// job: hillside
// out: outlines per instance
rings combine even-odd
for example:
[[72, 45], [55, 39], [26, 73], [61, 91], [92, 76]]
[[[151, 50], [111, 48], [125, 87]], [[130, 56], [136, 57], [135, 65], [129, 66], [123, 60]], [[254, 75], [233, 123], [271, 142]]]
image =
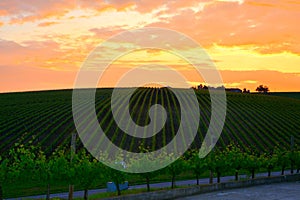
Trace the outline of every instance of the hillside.
[[300, 100], [300, 92], [271, 92], [270, 94], [274, 96], [279, 96], [291, 98], [298, 99]]
[[[40, 145], [48, 154], [58, 148], [64, 148], [70, 145], [70, 141], [71, 133], [76, 132], [72, 115], [72, 90], [59, 90], [53, 91], [31, 92], [0, 94], [0, 150], [1, 154], [7, 152], [15, 142], [26, 144], [31, 139], [35, 145]], [[227, 95], [228, 105], [225, 126], [217, 146], [221, 148], [232, 142], [237, 143], [242, 147], [254, 147], [261, 151], [270, 150], [277, 144], [281, 147], [289, 147], [291, 135], [295, 135], [295, 144], [300, 144], [300, 123], [299, 119], [300, 113], [300, 101], [296, 99], [267, 95], [255, 94], [241, 94], [228, 92]], [[152, 104], [158, 103], [164, 106], [168, 111], [168, 118], [165, 126], [160, 132], [151, 138], [143, 139], [139, 139], [131, 137], [120, 130], [112, 119], [112, 114], [110, 108], [110, 100], [112, 89], [98, 89], [96, 96], [96, 109], [99, 120], [108, 137], [116, 144], [122, 146], [122, 148], [132, 151], [137, 151], [139, 145], [143, 144], [154, 150], [170, 142], [179, 126], [180, 120], [178, 109], [179, 106], [174, 95], [167, 88], [157, 89], [141, 88], [136, 91], [131, 99], [131, 117], [140, 125], [145, 125], [149, 123], [149, 117], [146, 112]], [[193, 146], [200, 146], [208, 127], [210, 119], [210, 100], [209, 93], [204, 91], [197, 91], [197, 95], [201, 112], [201, 118], [199, 126], [198, 133]], [[77, 147], [81, 149], [82, 145], [78, 139]]]

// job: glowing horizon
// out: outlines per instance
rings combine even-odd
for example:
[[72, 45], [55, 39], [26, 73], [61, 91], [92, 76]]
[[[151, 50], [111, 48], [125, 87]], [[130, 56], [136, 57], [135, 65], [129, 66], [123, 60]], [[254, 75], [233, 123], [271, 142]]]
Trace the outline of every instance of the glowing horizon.
[[[254, 92], [257, 86], [262, 84], [268, 86], [272, 92], [290, 91], [288, 92], [300, 91], [300, 28], [298, 21], [300, 17], [300, 2], [279, 0], [237, 0], [173, 1], [160, 0], [156, 1], [116, 0], [97, 0], [93, 1], [73, 0], [43, 1], [36, 0], [20, 1], [16, 0], [12, 1], [5, 0], [0, 3], [0, 71], [0, 92], [34, 91], [38, 90], [65, 89], [73, 88], [74, 83], [78, 70], [89, 54], [97, 45], [110, 37], [123, 31], [146, 27], [158, 27], [171, 29], [183, 33], [197, 42], [207, 51], [222, 76], [225, 87], [247, 88]], [[100, 86], [105, 87], [113, 87], [115, 83], [113, 80], [125, 71], [136, 66], [153, 63], [171, 66], [182, 73], [188, 80], [191, 87], [204, 82], [190, 70], [188, 65], [179, 58], [164, 51], [150, 50], [132, 53], [123, 57], [113, 63], [115, 68]], [[111, 45], [115, 50], [121, 53], [126, 49], [126, 44], [119, 43]], [[175, 84], [177, 80], [169, 80], [170, 84]], [[190, 51], [183, 46], [181, 51]]]

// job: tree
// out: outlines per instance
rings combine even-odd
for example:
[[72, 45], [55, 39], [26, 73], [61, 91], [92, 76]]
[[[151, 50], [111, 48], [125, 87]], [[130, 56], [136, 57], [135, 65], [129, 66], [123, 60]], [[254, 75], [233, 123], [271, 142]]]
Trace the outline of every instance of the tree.
[[76, 154], [74, 154], [70, 161], [66, 158], [67, 161], [65, 171], [66, 169], [65, 179], [69, 184], [69, 191], [68, 200], [72, 200], [73, 198], [74, 186], [77, 181], [78, 177], [78, 170], [77, 172], [76, 167], [79, 161], [78, 155]]
[[294, 172], [294, 169], [296, 162], [297, 153], [293, 150], [290, 150], [288, 153], [288, 157], [290, 161], [291, 170], [291, 174], [295, 173]]
[[8, 175], [9, 174], [8, 171], [9, 167], [8, 169], [9, 160], [7, 159], [3, 159], [0, 155], [0, 200], [3, 200], [3, 184], [6, 183], [9, 178]]
[[[76, 170], [76, 166], [79, 161], [78, 157], [75, 153], [72, 158], [72, 162], [70, 162], [69, 156], [67, 156], [66, 152], [63, 150], [59, 150], [61, 151], [54, 152], [51, 161], [51, 176], [52, 174], [51, 180], [56, 181], [62, 181], [66, 182], [70, 185], [74, 185], [77, 181], [78, 176], [78, 172]], [[72, 189], [69, 188], [69, 195], [68, 199], [72, 199], [73, 197], [73, 187], [71, 187]]]
[[268, 93], [269, 92], [269, 88], [268, 87], [263, 85], [259, 85], [256, 89], [257, 92], [262, 93]]
[[226, 151], [218, 151], [220, 150], [216, 151], [215, 152], [213, 155], [213, 160], [214, 164], [213, 165], [212, 164], [213, 170], [217, 175], [217, 183], [219, 183], [221, 182], [220, 178], [222, 173], [226, 172], [228, 171], [230, 166], [230, 162], [227, 158], [228, 156]]
[[47, 189], [47, 193], [46, 198], [50, 200], [50, 187], [51, 173], [52, 173], [49, 160], [47, 160], [46, 156], [39, 146], [33, 145], [34, 138], [28, 142], [24, 146], [24, 144], [15, 143], [14, 147], [9, 151], [9, 173], [10, 179], [14, 179], [20, 182], [26, 181], [27, 183], [31, 181], [36, 181], [46, 183]]
[[300, 167], [300, 150], [296, 150], [298, 151], [295, 151], [295, 166], [297, 170], [297, 173], [299, 173]]
[[250, 93], [250, 90], [248, 90], [245, 88], [243, 88], [243, 93]]
[[[155, 154], [151, 154], [148, 149], [146, 149], [142, 146], [139, 147], [143, 154], [142, 157], [140, 153], [138, 157], [133, 157], [129, 158], [128, 165], [132, 172], [136, 172], [139, 173], [139, 176], [146, 180], [147, 188], [148, 193], [150, 190], [150, 180], [157, 176], [161, 173], [161, 170], [152, 171], [152, 169], [156, 169], [156, 166], [160, 166], [162, 160], [163, 161], [165, 157], [165, 154], [159, 156], [155, 156]], [[144, 171], [144, 170], [148, 168], [149, 172], [141, 173], [138, 172]]]
[[[181, 157], [179, 158], [174, 162], [165, 168], [166, 172], [171, 176], [171, 188], [173, 189], [175, 187], [175, 183], [176, 177], [177, 176], [183, 172], [186, 168], [186, 164], [184, 159], [182, 158], [184, 157]], [[173, 155], [169, 155], [171, 157], [169, 157], [171, 160]]]
[[277, 160], [276, 156], [274, 154], [270, 153], [271, 154], [266, 153], [264, 155], [263, 153], [262, 160], [262, 168], [263, 166], [266, 170], [267, 168], [268, 173], [268, 177], [272, 176], [271, 175], [271, 171], [275, 168]]
[[105, 173], [104, 175], [107, 181], [113, 181], [115, 183], [117, 191], [118, 196], [120, 196], [121, 195], [120, 184], [124, 183], [124, 182], [126, 179], [126, 174], [125, 172], [114, 169], [107, 166], [104, 169], [104, 173]]
[[255, 177], [255, 172], [260, 168], [262, 163], [261, 162], [262, 158], [259, 156], [254, 152], [247, 152], [249, 153], [245, 154], [245, 159], [246, 163], [245, 167], [251, 174], [252, 179], [256, 178]]
[[124, 183], [127, 177], [127, 173], [123, 171], [125, 171], [125, 170], [128, 166], [126, 162], [125, 161], [126, 156], [122, 154], [118, 154], [110, 155], [106, 152], [99, 152], [99, 155], [102, 155], [97, 157], [98, 160], [105, 164], [106, 165], [100, 165], [102, 171], [103, 177], [106, 182], [114, 182], [117, 192], [118, 195], [122, 195], [121, 194], [120, 184]]
[[280, 168], [281, 166], [281, 175], [284, 175], [285, 168], [286, 168], [290, 160], [289, 161], [289, 156], [287, 151], [285, 150], [280, 150], [280, 149], [276, 147], [274, 151], [275, 153], [276, 159], [276, 163]]
[[239, 173], [240, 170], [245, 167], [246, 163], [245, 162], [245, 153], [242, 152], [239, 146], [234, 144], [230, 144], [226, 149], [226, 153], [229, 164], [229, 168], [234, 170], [235, 174], [235, 180], [238, 181]]
[[213, 184], [213, 176], [215, 168], [214, 155], [214, 148], [207, 156], [207, 166], [210, 172], [209, 183], [209, 184]]
[[52, 171], [51, 168], [52, 164], [51, 160], [47, 160], [46, 156], [45, 156], [44, 152], [40, 151], [37, 157], [36, 163], [37, 167], [37, 173], [39, 177], [41, 182], [46, 184], [47, 189], [46, 196], [46, 200], [49, 200], [50, 198], [50, 188], [51, 180], [52, 174], [51, 176]]
[[[69, 183], [69, 184], [74, 181], [75, 176], [75, 172], [74, 165], [70, 165], [69, 158], [68, 160], [64, 150], [60, 150], [58, 151], [53, 153], [51, 160], [51, 180], [55, 181], [56, 182], [60, 182], [60, 181]], [[75, 162], [76, 160], [76, 155], [75, 157]]]
[[199, 179], [201, 174], [207, 170], [208, 170], [207, 159], [207, 158], [200, 159], [198, 150], [193, 150], [192, 149], [190, 158], [188, 160], [188, 167], [192, 170], [196, 177], [197, 185], [199, 185]]
[[77, 154], [79, 159], [75, 166], [75, 170], [77, 173], [78, 178], [77, 178], [80, 185], [84, 190], [84, 200], [88, 200], [88, 190], [98, 181], [101, 176], [101, 173], [103, 168], [101, 164], [96, 159], [92, 159], [90, 155], [84, 150], [83, 150]]
[[15, 144], [14, 148], [10, 150], [9, 155], [11, 159], [12, 164], [10, 165], [11, 171], [14, 174], [14, 178], [19, 180], [17, 181], [24, 181], [29, 182], [33, 180], [34, 179], [38, 179], [37, 172], [36, 160], [36, 156], [34, 153], [37, 149], [32, 145], [28, 147], [23, 146], [25, 145]]

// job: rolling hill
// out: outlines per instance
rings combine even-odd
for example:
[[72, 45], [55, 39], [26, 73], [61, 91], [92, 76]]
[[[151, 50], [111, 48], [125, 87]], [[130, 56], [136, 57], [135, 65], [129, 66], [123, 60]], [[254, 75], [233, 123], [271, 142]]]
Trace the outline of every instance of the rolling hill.
[[[16, 143], [21, 143], [26, 144], [31, 140], [34, 145], [38, 145], [49, 154], [54, 150], [69, 147], [72, 133], [76, 132], [72, 114], [72, 90], [57, 90], [55, 91], [27, 92], [0, 94], [0, 154], [6, 154], [11, 147]], [[230, 143], [234, 143], [238, 144], [242, 147], [248, 147], [255, 148], [260, 151], [268, 151], [273, 149], [277, 145], [282, 148], [288, 148], [290, 145], [290, 138], [292, 134], [295, 138], [295, 143], [299, 145], [300, 141], [300, 122], [299, 118], [300, 114], [300, 100], [278, 96], [257, 94], [247, 94], [227, 92], [227, 112], [225, 124], [221, 137], [217, 144], [217, 148], [222, 148]], [[157, 103], [165, 107], [167, 111], [167, 119], [164, 128], [157, 134], [152, 137], [143, 139], [131, 137], [120, 130], [117, 126], [113, 119], [110, 104], [112, 89], [97, 89], [95, 106], [98, 118], [102, 128], [113, 143], [120, 146], [124, 149], [131, 151], [136, 151], [141, 144], [153, 150], [157, 149], [169, 143], [175, 135], [180, 123], [180, 111], [178, 102], [172, 92], [167, 88], [138, 88], [130, 99], [130, 105], [131, 115], [134, 121], [141, 126], [146, 125], [151, 122], [147, 113], [150, 106]], [[210, 109], [211, 103], [208, 91], [196, 91], [201, 115], [199, 124], [198, 133], [191, 147], [199, 147], [206, 133], [210, 120]], [[78, 138], [77, 143], [77, 147], [82, 149], [83, 146]]]
[[300, 99], [300, 92], [271, 92], [270, 95], [277, 96], [287, 97], [289, 98]]

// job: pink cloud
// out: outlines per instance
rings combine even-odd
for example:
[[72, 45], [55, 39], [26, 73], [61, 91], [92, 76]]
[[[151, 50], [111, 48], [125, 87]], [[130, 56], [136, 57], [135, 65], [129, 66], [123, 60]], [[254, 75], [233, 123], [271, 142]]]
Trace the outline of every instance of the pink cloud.
[[[31, 0], [27, 1], [15, 0], [10, 1], [2, 1], [0, 4], [0, 14], [11, 15], [11, 23], [23, 23], [29, 21], [34, 21], [51, 17], [58, 17], [64, 15], [70, 11], [77, 8], [95, 10], [100, 12], [111, 8], [119, 10], [135, 5], [136, 12], [144, 13], [148, 13], [158, 9], [165, 8], [154, 15], [161, 21], [148, 25], [169, 28], [183, 32], [192, 37], [205, 46], [215, 43], [226, 46], [243, 45], [258, 45], [257, 51], [261, 53], [268, 53], [286, 51], [296, 53], [300, 53], [300, 39], [298, 21], [300, 17], [300, 4], [295, 2], [277, 1], [246, 1], [242, 3], [227, 1], [198, 1], [194, 0], [188, 1], [167, 1], [165, 0], [151, 1], [124, 0], [126, 1], [114, 0], [105, 1], [103, 0], [87, 1], [83, 0], [69, 0], [47, 1]], [[97, 33], [106, 35], [105, 38], [116, 31], [108, 30], [113, 28], [107, 28], [102, 31], [98, 28]], [[37, 26], [47, 26], [52, 25], [57, 22], [42, 22]], [[203, 3], [203, 8], [197, 11], [192, 9]]]
[[191, 9], [177, 10], [183, 6], [176, 8], [175, 6], [167, 12], [177, 13], [163, 21], [158, 22], [148, 25], [174, 29], [182, 32], [190, 36], [195, 39], [204, 46], [208, 46], [216, 43], [225, 46], [248, 45], [256, 45], [259, 52], [264, 53], [270, 53], [288, 51], [299, 54], [300, 52], [300, 27], [298, 21], [300, 17], [300, 4], [292, 4], [275, 1], [267, 7], [263, 5], [250, 3], [246, 2], [242, 4], [231, 2], [216, 2], [212, 4], [208, 4], [202, 8], [204, 9], [197, 12]]
[[22, 23], [30, 21], [34, 21], [51, 17], [56, 17], [64, 15], [76, 7], [76, 0], [61, 0], [51, 1], [29, 0], [25, 1], [19, 0], [6, 0], [0, 2], [0, 14], [5, 15], [10, 17], [11, 19], [10, 23]]

